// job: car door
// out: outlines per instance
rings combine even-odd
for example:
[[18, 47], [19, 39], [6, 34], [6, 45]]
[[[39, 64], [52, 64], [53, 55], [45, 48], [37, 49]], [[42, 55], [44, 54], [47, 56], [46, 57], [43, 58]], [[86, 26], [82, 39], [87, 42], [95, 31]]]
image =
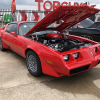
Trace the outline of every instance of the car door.
[[[16, 39], [17, 35], [17, 30], [18, 24], [14, 23], [13, 24], [11, 23], [9, 24], [8, 24], [7, 28], [4, 34], [3, 33], [3, 38], [4, 42], [8, 45], [11, 50], [15, 51], [16, 49], [15, 45], [14, 44], [14, 40]], [[15, 35], [12, 35], [11, 32], [15, 32]]]

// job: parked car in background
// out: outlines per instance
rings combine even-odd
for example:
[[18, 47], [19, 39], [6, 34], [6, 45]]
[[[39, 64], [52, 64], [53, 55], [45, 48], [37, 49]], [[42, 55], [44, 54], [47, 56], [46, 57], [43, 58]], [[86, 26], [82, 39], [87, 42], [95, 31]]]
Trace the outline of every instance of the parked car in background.
[[72, 27], [73, 28], [85, 28], [89, 27], [94, 23], [91, 19], [87, 18], [85, 19]]
[[80, 36], [86, 38], [99, 42], [100, 42], [100, 22], [93, 22], [89, 20], [85, 20], [85, 21], [80, 22], [83, 27], [84, 28], [70, 28], [69, 30], [69, 34], [74, 35]]

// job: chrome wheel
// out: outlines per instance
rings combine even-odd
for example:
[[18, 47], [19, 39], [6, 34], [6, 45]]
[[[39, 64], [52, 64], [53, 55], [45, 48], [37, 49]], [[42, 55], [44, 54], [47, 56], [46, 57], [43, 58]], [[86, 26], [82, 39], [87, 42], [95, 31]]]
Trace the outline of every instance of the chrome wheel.
[[32, 55], [31, 54], [28, 58], [28, 64], [27, 62], [28, 66], [28, 70], [29, 69], [33, 72], [37, 72], [37, 62], [34, 56]]
[[42, 75], [42, 69], [40, 60], [38, 56], [34, 51], [30, 50], [26, 53], [26, 62], [29, 73], [34, 76], [37, 77]]

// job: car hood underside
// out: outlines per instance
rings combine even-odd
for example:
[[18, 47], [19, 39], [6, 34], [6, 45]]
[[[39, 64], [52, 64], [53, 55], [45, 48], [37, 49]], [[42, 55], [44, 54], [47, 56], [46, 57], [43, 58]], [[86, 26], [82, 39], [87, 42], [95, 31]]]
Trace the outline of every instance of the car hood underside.
[[[79, 22], [93, 15], [99, 11], [99, 9], [97, 9], [87, 6], [61, 6], [59, 7], [53, 11], [51, 12], [39, 22], [28, 32], [25, 34], [25, 36], [34, 32], [45, 30], [56, 30], [60, 32], [65, 31], [63, 30], [68, 29]], [[56, 21], [60, 21], [61, 23], [59, 26], [55, 27], [48, 27], [49, 25], [55, 22]]]

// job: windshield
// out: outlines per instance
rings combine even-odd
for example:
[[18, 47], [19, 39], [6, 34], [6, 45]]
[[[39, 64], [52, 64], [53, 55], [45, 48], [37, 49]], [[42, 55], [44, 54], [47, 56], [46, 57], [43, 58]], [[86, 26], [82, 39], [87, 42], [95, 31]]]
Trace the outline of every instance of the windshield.
[[19, 35], [24, 35], [38, 23], [36, 22], [27, 22], [25, 23], [21, 23], [19, 26]]
[[96, 22], [89, 27], [87, 28], [96, 28], [97, 29], [100, 24], [99, 22]]
[[91, 24], [92, 26], [94, 22], [88, 18], [86, 18], [86, 19], [80, 22], [83, 27], [86, 28], [91, 26]]

